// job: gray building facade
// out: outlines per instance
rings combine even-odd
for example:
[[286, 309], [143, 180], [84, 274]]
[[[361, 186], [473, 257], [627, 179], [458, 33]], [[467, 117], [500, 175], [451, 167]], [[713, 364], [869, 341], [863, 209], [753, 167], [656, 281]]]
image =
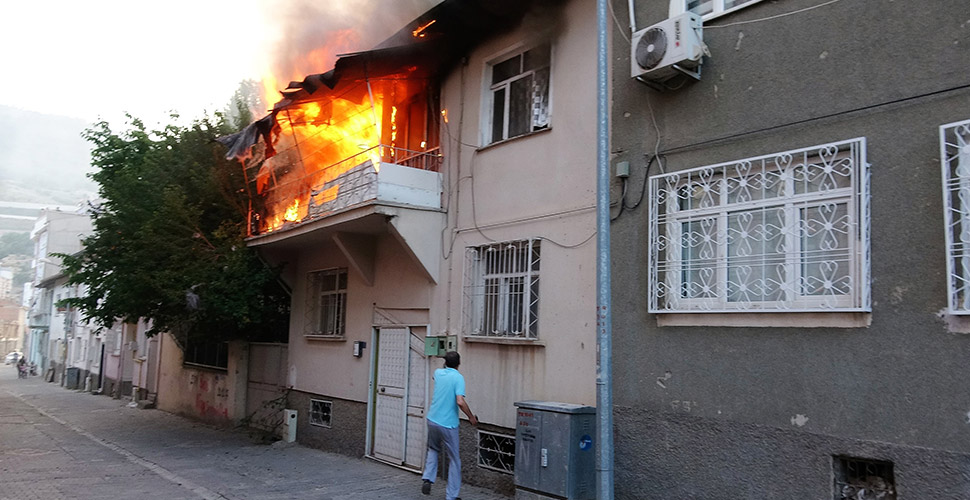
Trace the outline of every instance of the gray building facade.
[[[715, 9], [703, 17], [703, 41], [707, 48], [698, 82], [686, 76], [647, 85], [631, 76], [631, 27], [620, 24], [612, 30], [612, 163], [629, 162], [630, 177], [613, 179], [612, 267], [616, 498], [659, 499], [844, 498], [970, 498], [970, 321], [964, 314], [964, 240], [970, 190], [961, 168], [970, 168], [970, 127], [957, 124], [970, 119], [970, 3], [960, 0], [921, 2], [837, 0], [742, 1], [684, 2], [679, 8]], [[632, 5], [637, 32], [677, 14], [678, 4], [612, 1], [613, 11], [622, 23]]]

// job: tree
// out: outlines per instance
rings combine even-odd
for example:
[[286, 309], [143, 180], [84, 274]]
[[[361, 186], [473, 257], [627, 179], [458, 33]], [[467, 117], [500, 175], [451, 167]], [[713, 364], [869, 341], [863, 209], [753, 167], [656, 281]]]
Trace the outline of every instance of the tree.
[[269, 269], [244, 242], [247, 217], [247, 197], [241, 167], [224, 159], [225, 149], [213, 139], [236, 130], [238, 123], [230, 123], [222, 113], [194, 121], [189, 127], [171, 125], [149, 132], [141, 121], [129, 116], [129, 126], [123, 133], [115, 133], [104, 120], [85, 131], [84, 137], [93, 145], [92, 159], [97, 171], [90, 176], [99, 186], [100, 203], [91, 205], [94, 233], [83, 241], [84, 251], [75, 256], [62, 255], [70, 283], [86, 285], [87, 295], [67, 301], [105, 328], [119, 320], [151, 319], [153, 327], [147, 334], [169, 331], [200, 340], [250, 339], [255, 340], [286, 339], [289, 297], [279, 281], [279, 269]]

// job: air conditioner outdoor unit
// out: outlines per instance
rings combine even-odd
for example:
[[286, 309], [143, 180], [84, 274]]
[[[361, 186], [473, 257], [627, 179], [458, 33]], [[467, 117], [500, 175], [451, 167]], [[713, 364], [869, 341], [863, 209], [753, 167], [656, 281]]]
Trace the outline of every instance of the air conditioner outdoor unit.
[[679, 74], [685, 74], [696, 79], [700, 79], [700, 67], [704, 53], [702, 31], [703, 27], [701, 17], [691, 11], [672, 18], [633, 33], [631, 52], [632, 77], [653, 82], [663, 82]]

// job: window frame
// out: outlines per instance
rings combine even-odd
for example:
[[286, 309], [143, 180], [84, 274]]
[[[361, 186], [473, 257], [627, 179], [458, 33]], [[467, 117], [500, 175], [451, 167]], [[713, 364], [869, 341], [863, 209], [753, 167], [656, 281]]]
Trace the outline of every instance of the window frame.
[[[464, 304], [463, 310], [466, 337], [476, 339], [500, 339], [518, 341], [535, 341], [539, 339], [539, 307], [541, 280], [541, 238], [497, 242], [466, 248], [465, 277], [463, 286]], [[498, 280], [496, 317], [493, 322], [501, 329], [486, 330], [491, 314], [488, 310], [490, 280]], [[483, 256], [483, 252], [500, 251], [513, 246], [517, 247], [509, 252], [511, 260], [507, 257], [489, 260]], [[516, 293], [513, 288], [514, 280], [521, 279], [521, 301], [510, 300]], [[514, 270], [521, 262], [517, 253], [524, 248], [525, 263], [524, 270]], [[514, 330], [510, 322], [518, 315], [521, 330]], [[489, 265], [507, 266], [495, 272], [489, 272]], [[518, 301], [517, 314], [513, 310]]]
[[[332, 428], [333, 422], [333, 402], [328, 400], [323, 400], [311, 398], [308, 410], [308, 421], [310, 425], [326, 428]], [[315, 403], [321, 407], [328, 408], [330, 410], [326, 413], [327, 417], [325, 421], [321, 419], [315, 420], [315, 416], [320, 417], [325, 413], [319, 411], [315, 412], [314, 407]]]
[[[712, 3], [712, 11], [706, 14], [701, 15], [703, 21], [707, 21], [725, 15], [761, 2], [763, 0], [750, 0], [744, 4], [738, 5], [725, 9], [724, 4], [725, 0], [710, 0]], [[690, 11], [687, 7], [689, 0], [670, 0], [668, 12], [668, 17], [674, 17]]]
[[[552, 128], [553, 86], [552, 63], [555, 56], [555, 47], [551, 40], [545, 39], [532, 43], [521, 43], [496, 55], [486, 58], [484, 65], [482, 83], [482, 106], [481, 143], [484, 147], [545, 131]], [[532, 76], [544, 69], [548, 72], [545, 96], [547, 103], [544, 124], [537, 128], [534, 116], [535, 105], [533, 100], [530, 116], [529, 131], [510, 136], [510, 111], [511, 105], [510, 90], [513, 83]], [[498, 83], [492, 83], [495, 67], [516, 57], [520, 58], [519, 71]], [[543, 46], [548, 46], [548, 60], [542, 65], [529, 69], [523, 69], [525, 53]], [[502, 137], [494, 140], [495, 110], [495, 95], [498, 90], [504, 90]], [[533, 89], [533, 99], [536, 94]]]
[[[648, 262], [649, 313], [870, 312], [869, 225], [869, 167], [867, 162], [865, 137], [651, 176], [649, 198], [651, 205]], [[731, 216], [763, 217], [759, 226], [731, 228]], [[731, 255], [731, 246], [751, 244], [764, 246], [760, 255], [753, 251]], [[826, 206], [832, 215], [806, 219], [807, 211]], [[705, 222], [712, 230], [683, 232], [684, 225]], [[834, 168], [850, 169], [849, 175], [839, 180]], [[767, 220], [767, 213], [780, 214], [774, 227]], [[838, 207], [845, 206], [845, 213], [836, 218], [835, 214]], [[846, 260], [849, 269], [841, 270], [839, 258]], [[845, 248], [837, 238], [844, 232]], [[813, 178], [820, 183], [813, 191]], [[699, 256], [691, 255], [700, 248]]]
[[[316, 270], [307, 273], [307, 294], [305, 305], [304, 337], [315, 339], [344, 339], [346, 334], [347, 312], [347, 300], [349, 284], [349, 274], [347, 268], [338, 267]], [[323, 299], [324, 295], [337, 297], [337, 324], [332, 331], [322, 329], [324, 308]], [[334, 276], [336, 287], [332, 290], [323, 290], [323, 280]]]
[[[513, 434], [506, 434], [478, 429], [477, 436], [476, 454], [478, 467], [489, 470], [511, 475], [515, 473], [515, 452], [516, 436]], [[510, 440], [512, 443], [512, 452], [509, 453], [500, 449], [494, 449], [483, 447], [483, 436], [489, 436], [494, 438], [498, 444], [498, 440]], [[483, 457], [482, 450], [493, 452], [498, 455], [507, 457], [506, 467], [490, 465]]]
[[[946, 245], [947, 307], [948, 314], [965, 316], [970, 314], [970, 244], [970, 204], [970, 120], [965, 120], [939, 126], [940, 142], [940, 156], [942, 177], [945, 241]], [[960, 203], [961, 195], [968, 200], [965, 207]]]

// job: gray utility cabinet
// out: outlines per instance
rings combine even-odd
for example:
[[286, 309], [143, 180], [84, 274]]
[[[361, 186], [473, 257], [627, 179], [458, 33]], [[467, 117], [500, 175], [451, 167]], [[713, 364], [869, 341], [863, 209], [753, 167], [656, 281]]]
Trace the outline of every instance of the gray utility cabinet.
[[595, 455], [593, 441], [595, 434], [595, 407], [565, 403], [536, 401], [515, 402], [517, 414], [515, 462], [516, 499], [551, 498], [575, 500], [595, 499]]

